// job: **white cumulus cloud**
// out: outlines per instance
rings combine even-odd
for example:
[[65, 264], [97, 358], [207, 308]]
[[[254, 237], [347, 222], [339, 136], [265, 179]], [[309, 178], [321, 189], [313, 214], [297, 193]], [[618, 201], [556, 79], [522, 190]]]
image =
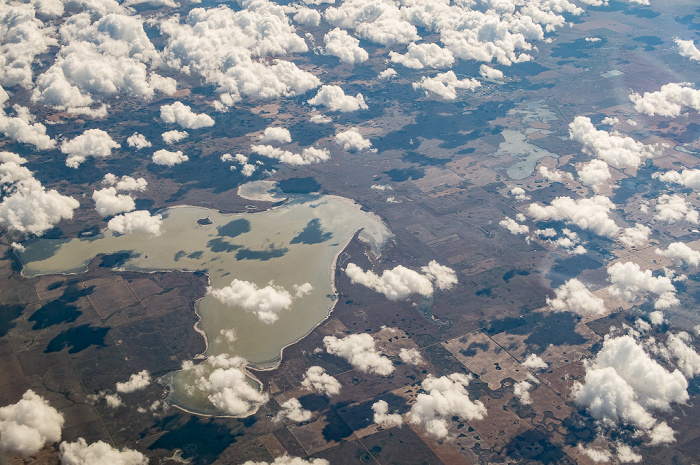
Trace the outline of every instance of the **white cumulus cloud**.
[[663, 194], [657, 198], [656, 211], [655, 219], [672, 223], [683, 219], [691, 223], [696, 224], [700, 223], [700, 213], [687, 201], [681, 196], [677, 194]]
[[657, 146], [644, 144], [614, 131], [610, 132], [596, 129], [589, 118], [584, 116], [577, 116], [569, 126], [570, 138], [582, 144], [584, 151], [616, 168], [632, 167], [637, 168], [645, 160], [653, 157]]
[[584, 185], [592, 188], [595, 193], [599, 192], [601, 188], [611, 179], [611, 174], [607, 163], [602, 160], [594, 159], [587, 163], [578, 166], [577, 171], [580, 182]]
[[[280, 312], [289, 308], [293, 302], [294, 296], [283, 287], [272, 284], [259, 288], [255, 283], [242, 280], [234, 279], [229, 286], [217, 289], [210, 289], [210, 293], [221, 302], [229, 306], [238, 306], [255, 314], [263, 323], [270, 324], [278, 320]], [[295, 286], [295, 289], [305, 291], [296, 293], [296, 297], [306, 294], [312, 288], [308, 282], [299, 286]]]
[[457, 97], [457, 89], [473, 90], [481, 86], [481, 83], [475, 79], [466, 78], [461, 80], [457, 78], [454, 72], [451, 70], [444, 73], [439, 73], [434, 77], [430, 78], [423, 76], [420, 81], [412, 84], [413, 88], [417, 90], [423, 90], [428, 95], [432, 94], [437, 96], [446, 100], [455, 100]]
[[122, 465], [148, 465], [148, 458], [140, 452], [125, 447], [120, 450], [115, 448], [104, 442], [98, 441], [88, 445], [84, 438], [80, 438], [75, 442], [61, 442], [59, 456], [62, 465], [92, 465], [99, 464]]
[[214, 119], [207, 115], [202, 113], [198, 114], [192, 111], [190, 106], [184, 104], [181, 102], [177, 101], [169, 105], [162, 105], [160, 108], [160, 119], [167, 123], [177, 124], [183, 128], [188, 129], [196, 129], [213, 126], [215, 123]]
[[639, 112], [652, 116], [657, 114], [662, 116], [671, 117], [676, 117], [680, 116], [684, 106], [696, 111], [700, 111], [700, 90], [693, 89], [688, 83], [669, 83], [661, 87], [659, 91], [651, 92], [647, 92], [642, 95], [634, 93], [629, 96], [630, 100], [634, 103], [635, 109]]
[[505, 218], [499, 222], [499, 225], [509, 231], [510, 233], [515, 235], [520, 234], [527, 234], [529, 231], [529, 226], [521, 224], [511, 218]]
[[303, 408], [299, 400], [295, 398], [292, 398], [281, 404], [281, 409], [278, 413], [275, 418], [276, 421], [283, 421], [285, 418], [296, 422], [302, 422], [309, 421], [312, 416], [312, 412]]
[[152, 143], [146, 139], [144, 135], [136, 132], [127, 138], [127, 143], [129, 147], [135, 148], [138, 150], [152, 146]]
[[504, 75], [502, 71], [491, 67], [484, 64], [480, 65], [480, 74], [483, 78], [490, 79], [494, 80], [503, 79]]
[[548, 368], [548, 364], [540, 357], [533, 353], [530, 353], [526, 358], [521, 364], [530, 370], [535, 371], [543, 371]]
[[360, 371], [366, 373], [372, 373], [384, 376], [387, 376], [394, 372], [395, 368], [389, 359], [379, 353], [376, 347], [374, 338], [368, 334], [352, 334], [342, 338], [337, 338], [334, 336], [327, 336], [323, 338], [324, 345], [328, 353], [344, 358], [355, 368]]
[[[247, 461], [242, 465], [331, 465], [327, 460], [319, 458], [311, 459], [308, 460], [297, 457], [293, 457], [288, 455], [284, 455], [276, 458], [271, 462], [259, 462]], [[320, 1], [317, 3], [321, 3]]]
[[674, 41], [678, 47], [680, 55], [694, 61], [700, 61], [700, 51], [697, 47], [692, 40], [683, 40], [679, 38], [675, 38]]
[[54, 189], [47, 191], [29, 170], [16, 162], [25, 162], [22, 158], [8, 152], [1, 152], [2, 159], [10, 160], [0, 164], [0, 188], [4, 196], [0, 204], [0, 225], [13, 231], [26, 234], [41, 235], [63, 219], [72, 219], [74, 210], [80, 206], [79, 202], [71, 197], [61, 195]]
[[171, 131], [164, 132], [161, 136], [163, 140], [166, 144], [171, 145], [180, 141], [188, 137], [189, 133], [186, 131], [171, 130]]
[[369, 59], [369, 55], [367, 51], [360, 47], [359, 40], [353, 37], [346, 31], [339, 28], [335, 28], [327, 33], [324, 37], [325, 47], [323, 54], [335, 56], [339, 58], [342, 63], [353, 64], [365, 62]]
[[696, 267], [700, 264], [700, 252], [693, 249], [683, 242], [674, 242], [668, 245], [667, 250], [657, 249], [654, 252], [658, 255], [671, 259], [674, 264], [679, 265], [686, 265]]
[[224, 360], [210, 359], [208, 363], [219, 367], [207, 376], [201, 376], [197, 381], [197, 387], [208, 394], [207, 399], [221, 412], [228, 415], [240, 416], [249, 413], [254, 406], [267, 402], [269, 398], [266, 393], [260, 392], [246, 381], [246, 376], [243, 368], [247, 361], [239, 357]]
[[323, 394], [329, 396], [336, 395], [340, 392], [341, 386], [340, 382], [334, 377], [326, 373], [322, 367], [318, 366], [311, 366], [306, 372], [301, 384], [304, 388], [316, 390], [319, 394]]
[[278, 127], [267, 127], [264, 131], [261, 142], [266, 143], [290, 143], [292, 140], [290, 132], [286, 128]]
[[678, 304], [679, 302], [676, 296], [676, 290], [670, 278], [666, 276], [661, 276], [655, 277], [650, 270], [644, 270], [643, 272], [638, 264], [631, 262], [618, 262], [611, 266], [607, 270], [611, 284], [609, 291], [614, 295], [623, 298], [628, 301], [632, 301], [636, 300], [639, 294], [646, 295], [652, 293], [655, 297], [654, 307], [658, 309], [665, 309]]
[[399, 356], [402, 362], [411, 365], [419, 365], [423, 363], [423, 359], [421, 353], [415, 348], [401, 348], [399, 352]]
[[529, 207], [529, 214], [538, 221], [549, 220], [564, 221], [584, 229], [589, 229], [602, 236], [613, 237], [617, 235], [620, 229], [609, 215], [615, 206], [608, 197], [597, 195], [593, 197], [575, 200], [567, 196], [555, 198], [548, 207], [533, 202]]
[[575, 382], [572, 392], [572, 397], [578, 405], [585, 407], [591, 416], [608, 428], [614, 428], [621, 424], [628, 424], [649, 435], [652, 443], [673, 442], [673, 432], [665, 422], [657, 422], [651, 412], [656, 410], [668, 411], [673, 403], [684, 403], [689, 397], [687, 391], [688, 382], [680, 371], [669, 372], [649, 356], [633, 337], [625, 335], [617, 337], [606, 336], [602, 348], [593, 361], [587, 365], [584, 383]]
[[269, 145], [254, 145], [250, 147], [252, 152], [269, 158], [273, 158], [278, 160], [282, 163], [293, 165], [307, 165], [315, 163], [319, 163], [330, 159], [330, 152], [326, 149], [320, 149], [313, 147], [304, 148], [301, 153], [297, 153], [285, 150]]
[[560, 286], [555, 291], [555, 299], [547, 298], [547, 303], [553, 310], [561, 312], [568, 311], [581, 316], [592, 316], [605, 314], [606, 310], [604, 300], [596, 296], [587, 288], [585, 284], [574, 277]]
[[385, 270], [380, 277], [372, 271], [364, 271], [353, 263], [348, 264], [345, 271], [353, 283], [363, 285], [383, 294], [390, 300], [399, 300], [415, 293], [425, 296], [431, 296], [433, 292], [433, 281], [441, 289], [448, 289], [457, 282], [456, 273], [449, 268], [441, 265], [432, 260], [428, 266], [422, 268], [423, 274], [399, 265], [390, 270]]
[[410, 43], [405, 54], [401, 54], [393, 51], [389, 52], [389, 56], [391, 61], [402, 65], [408, 68], [417, 69], [429, 68], [440, 69], [450, 68], [453, 64], [455, 60], [453, 54], [447, 49], [441, 47], [437, 44], [431, 43], [418, 44]]
[[371, 147], [371, 142], [360, 134], [357, 129], [353, 128], [336, 134], [335, 138], [335, 142], [340, 145], [346, 150], [353, 150], [358, 151], [368, 149]]
[[188, 156], [183, 154], [182, 151], [169, 151], [164, 149], [160, 149], [153, 153], [152, 158], [153, 163], [160, 165], [171, 167], [189, 160]]
[[401, 427], [403, 424], [403, 420], [400, 414], [396, 413], [389, 413], [389, 407], [387, 401], [380, 400], [372, 405], [372, 409], [374, 413], [373, 418], [374, 423], [386, 429], [396, 427]]
[[150, 374], [147, 370], [143, 370], [139, 372], [131, 375], [128, 381], [124, 382], [117, 382], [116, 387], [117, 392], [125, 394], [132, 393], [146, 388], [150, 384], [151, 380]]
[[61, 432], [64, 422], [63, 416], [44, 399], [31, 390], [27, 390], [17, 403], [0, 408], [0, 450], [15, 452], [25, 456], [34, 455], [48, 443], [58, 442], [61, 437]]
[[95, 202], [95, 207], [98, 213], [102, 217], [106, 217], [115, 215], [121, 213], [129, 212], [135, 209], [135, 202], [132, 196], [128, 194], [118, 194], [116, 188], [112, 187], [109, 187], [93, 191], [92, 197]]
[[315, 106], [326, 106], [330, 111], [353, 112], [362, 109], [369, 109], [361, 93], [356, 94], [356, 96], [346, 95], [341, 87], [336, 85], [323, 85], [316, 95], [311, 99], [307, 100], [309, 104]]
[[46, 128], [43, 124], [36, 122], [34, 117], [27, 108], [19, 105], [14, 105], [13, 108], [16, 116], [7, 116], [6, 109], [0, 109], [0, 132], [4, 133], [6, 137], [20, 143], [33, 145], [40, 150], [45, 150], [50, 149], [56, 146], [56, 142], [46, 134]]
[[108, 221], [108, 229], [116, 232], [120, 234], [128, 234], [140, 232], [152, 235], [161, 235], [162, 217], [160, 214], [156, 215], [152, 215], [146, 210], [138, 210], [116, 216]]
[[69, 156], [66, 159], [66, 166], [73, 168], [78, 168], [80, 164], [84, 162], [88, 156], [97, 157], [107, 157], [111, 155], [112, 150], [121, 147], [121, 146], [112, 139], [108, 133], [100, 129], [88, 129], [78, 136], [71, 140], [61, 144], [61, 152]]
[[668, 171], [664, 173], [653, 173], [652, 177], [666, 183], [678, 184], [682, 186], [691, 188], [696, 190], [700, 190], [700, 169], [685, 169], [680, 172], [676, 171]]
[[465, 421], [483, 419], [486, 414], [486, 408], [479, 400], [475, 401], [471, 400], [466, 389], [470, 380], [469, 376], [459, 373], [449, 375], [436, 378], [430, 375], [421, 383], [421, 389], [427, 393], [419, 393], [408, 415], [410, 423], [421, 426], [429, 434], [437, 438], [445, 438], [448, 434], [447, 423], [454, 415]]

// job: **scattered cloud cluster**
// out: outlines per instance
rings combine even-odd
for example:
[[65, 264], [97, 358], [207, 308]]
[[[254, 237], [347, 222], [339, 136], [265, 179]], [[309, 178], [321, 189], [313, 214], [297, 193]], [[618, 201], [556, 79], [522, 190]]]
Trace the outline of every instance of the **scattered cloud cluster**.
[[61, 437], [61, 432], [64, 422], [63, 416], [44, 399], [31, 390], [27, 390], [17, 403], [0, 408], [0, 450], [14, 452], [26, 456], [35, 454], [48, 443], [58, 442]]
[[579, 165], [577, 168], [577, 172], [579, 179], [582, 184], [591, 188], [594, 192], [598, 193], [601, 189], [612, 177], [608, 165], [604, 160], [594, 159], [587, 163]]
[[348, 264], [345, 271], [353, 283], [363, 285], [383, 294], [390, 300], [399, 300], [416, 293], [425, 296], [431, 296], [433, 292], [433, 283], [441, 290], [450, 289], [457, 281], [456, 274], [453, 270], [432, 260], [429, 265], [421, 268], [422, 274], [399, 265], [390, 270], [385, 270], [380, 277], [372, 271], [364, 271], [353, 263]]
[[372, 405], [372, 409], [374, 413], [373, 418], [374, 423], [386, 429], [397, 427], [401, 427], [403, 424], [403, 419], [401, 415], [397, 413], [389, 413], [389, 407], [387, 401], [381, 400]]
[[522, 363], [523, 367], [524, 366], [530, 370], [535, 371], [543, 371], [548, 368], [548, 364], [540, 357], [533, 353], [528, 355]]
[[664, 344], [659, 344], [651, 346], [655, 353], [658, 353], [667, 360], [675, 363], [683, 374], [688, 378], [692, 378], [700, 374], [700, 355], [691, 347], [692, 337], [687, 333], [681, 332], [677, 334], [669, 334]]
[[446, 100], [455, 100], [457, 97], [457, 89], [473, 90], [481, 86], [481, 83], [475, 79], [471, 78], [458, 79], [454, 72], [450, 70], [444, 73], [440, 73], [431, 78], [423, 76], [420, 81], [412, 84], [413, 88], [417, 90], [421, 90], [425, 91], [426, 95], [434, 95]]
[[188, 156], [183, 154], [182, 151], [170, 151], [165, 149], [161, 149], [154, 152], [152, 156], [152, 162], [156, 164], [171, 167], [189, 160]]
[[399, 356], [402, 362], [411, 365], [419, 365], [423, 363], [423, 358], [419, 350], [415, 348], [401, 348], [399, 352]]
[[171, 145], [185, 139], [189, 136], [189, 133], [186, 131], [171, 130], [171, 131], [164, 132], [161, 136], [163, 140], [166, 144]]
[[602, 130], [597, 130], [588, 117], [578, 115], [569, 126], [570, 138], [582, 144], [584, 151], [616, 168], [623, 168], [627, 167], [638, 168], [642, 162], [653, 157], [657, 149], [656, 145], [646, 145], [631, 138], [615, 132], [609, 132]]
[[283, 6], [264, 0], [240, 0], [241, 10], [235, 11], [224, 4], [214, 9], [194, 8], [183, 18], [175, 16], [161, 22], [160, 27], [166, 38], [166, 45], [163, 52], [164, 60], [169, 66], [187, 74], [196, 74], [212, 85], [216, 86], [220, 99], [217, 103], [217, 108], [223, 111], [245, 98], [268, 99], [301, 94], [320, 85], [319, 79], [312, 74], [299, 68], [293, 62], [275, 58], [308, 51], [308, 46], [290, 23]]
[[635, 109], [639, 112], [650, 116], [659, 115], [669, 117], [676, 117], [680, 116], [684, 106], [696, 111], [700, 111], [700, 90], [695, 90], [687, 83], [669, 83], [661, 87], [659, 91], [651, 92], [647, 92], [642, 95], [634, 93], [629, 96], [630, 100], [634, 103]]
[[346, 150], [359, 151], [369, 149], [372, 145], [370, 141], [362, 136], [357, 129], [353, 128], [336, 134], [335, 138], [335, 142], [340, 145]]
[[669, 372], [649, 356], [643, 348], [632, 336], [624, 335], [617, 337], [606, 336], [602, 348], [593, 361], [587, 365], [584, 384], [575, 382], [572, 392], [572, 397], [578, 405], [586, 408], [590, 415], [606, 428], [615, 428], [622, 424], [627, 424], [648, 435], [652, 445], [674, 442], [673, 431], [665, 422], [658, 422], [651, 413], [655, 411], [668, 411], [673, 403], [684, 403], [689, 397], [687, 392], [688, 382], [680, 371]]
[[[245, 360], [240, 357], [234, 357], [230, 358], [223, 354], [219, 356], [209, 358], [206, 365], [215, 368], [210, 374], [199, 376], [196, 383], [197, 388], [208, 394], [207, 398], [217, 410], [228, 415], [239, 416], [247, 414], [257, 405], [267, 402], [269, 398], [266, 393], [260, 392], [246, 381], [246, 375], [243, 369], [246, 364]], [[198, 374], [205, 369], [201, 364], [196, 366], [187, 368], [194, 370]]]
[[18, 85], [28, 89], [32, 87], [32, 65], [36, 56], [47, 52], [49, 48], [58, 44], [54, 36], [48, 33], [43, 22], [36, 17], [37, 10], [31, 3], [13, 3], [7, 2], [0, 6], [0, 17], [7, 18], [2, 21], [2, 48], [0, 54], [0, 85], [7, 87]]
[[141, 18], [115, 12], [104, 15], [92, 23], [90, 13], [83, 12], [69, 16], [60, 26], [61, 45], [55, 61], [44, 73], [37, 77], [32, 97], [35, 102], [71, 112], [103, 117], [108, 113], [105, 105], [94, 109], [90, 107], [118, 94], [126, 94], [144, 99], [152, 99], [156, 91], [170, 94], [176, 92], [176, 83], [174, 79], [162, 76], [149, 68], [160, 63], [159, 54], [144, 31]]
[[152, 143], [146, 139], [145, 135], [136, 132], [127, 138], [127, 145], [138, 150], [145, 148], [151, 147]]
[[237, 306], [255, 314], [263, 323], [271, 324], [278, 320], [280, 311], [289, 309], [294, 299], [309, 293], [312, 289], [309, 283], [294, 287], [297, 294], [293, 295], [283, 287], [272, 284], [272, 283], [260, 289], [255, 283], [242, 280], [234, 279], [229, 286], [217, 289], [209, 289], [210, 294], [224, 304], [232, 307]]
[[73, 218], [74, 210], [80, 206], [79, 202], [71, 197], [61, 195], [54, 189], [47, 191], [26, 167], [21, 166], [26, 160], [10, 152], [0, 152], [0, 189], [4, 195], [0, 204], [0, 225], [12, 231], [40, 236], [61, 220]]
[[301, 153], [297, 153], [285, 150], [269, 145], [254, 145], [250, 147], [252, 152], [266, 157], [276, 159], [283, 163], [291, 165], [307, 165], [326, 161], [330, 159], [330, 152], [326, 149], [320, 149], [313, 147], [304, 148]]
[[[241, 167], [241, 173], [246, 177], [250, 177], [257, 170], [257, 166], [248, 162], [249, 158], [240, 153], [233, 156], [229, 153], [221, 155], [221, 161], [224, 162], [235, 161], [239, 163]], [[230, 169], [235, 169], [235, 166], [231, 166]]]
[[131, 375], [128, 381], [124, 382], [117, 382], [116, 387], [117, 392], [124, 394], [132, 393], [146, 388], [151, 382], [150, 374], [147, 370], [143, 370], [138, 373]]
[[[0, 131], [7, 137], [19, 143], [32, 145], [40, 150], [46, 150], [56, 147], [56, 142], [46, 134], [46, 127], [42, 124], [35, 121], [35, 117], [30, 112], [28, 108], [17, 105], [13, 105], [15, 116], [8, 116], [7, 112], [4, 108], [0, 109]], [[0, 98], [0, 105], [4, 105], [2, 98]], [[5, 92], [0, 87], [0, 93]]]
[[521, 224], [511, 218], [505, 218], [499, 222], [499, 225], [509, 231], [510, 233], [515, 235], [520, 234], [529, 234], [529, 228], [527, 225]]
[[312, 98], [308, 100], [308, 104], [315, 106], [325, 106], [329, 111], [350, 112], [369, 109], [362, 94], [358, 93], [356, 96], [346, 95], [341, 87], [336, 85], [323, 85], [316, 95]]
[[156, 236], [161, 234], [162, 218], [161, 214], [153, 215], [147, 210], [137, 210], [116, 216], [109, 220], [108, 225], [108, 229], [120, 234], [143, 233]]
[[308, 460], [297, 457], [293, 457], [288, 455], [285, 455], [275, 458], [273, 462], [259, 462], [247, 461], [242, 465], [330, 465], [329, 461], [321, 458], [310, 459]]
[[641, 293], [643, 295], [651, 294], [655, 296], [654, 307], [657, 309], [665, 309], [680, 303], [676, 296], [676, 290], [670, 278], [666, 276], [661, 276], [655, 277], [650, 270], [644, 270], [643, 272], [638, 264], [631, 262], [619, 262], [614, 264], [607, 270], [611, 284], [609, 290], [612, 295], [620, 297], [628, 301], [635, 301]]
[[547, 298], [547, 304], [555, 311], [562, 312], [567, 311], [582, 316], [596, 316], [603, 315], [606, 311], [604, 300], [596, 296], [587, 288], [585, 284], [574, 277], [560, 286], [555, 291], [555, 299]]
[[192, 111], [190, 106], [184, 104], [181, 102], [177, 101], [169, 105], [164, 105], [160, 107], [160, 117], [165, 123], [176, 124], [186, 129], [197, 129], [214, 126], [215, 122], [214, 119], [205, 114], [198, 114]]
[[354, 30], [358, 37], [386, 46], [393, 46], [401, 44], [415, 44], [420, 39], [419, 29], [436, 34], [444, 50], [456, 58], [467, 60], [471, 59], [486, 62], [496, 61], [503, 65], [528, 61], [532, 58], [527, 52], [533, 50], [532, 42], [544, 39], [545, 32], [550, 32], [565, 24], [563, 13], [581, 14], [583, 10], [567, 0], [552, 2], [537, 1], [524, 3], [508, 2], [492, 2], [485, 4], [486, 8], [475, 8], [473, 3], [436, 3], [423, 0], [401, 5], [390, 1], [348, 0], [336, 7], [330, 7], [325, 10], [324, 17], [328, 23], [337, 27]]
[[264, 130], [264, 132], [260, 142], [267, 143], [290, 143], [292, 140], [290, 132], [286, 128], [280, 127], [269, 127]]
[[408, 46], [406, 54], [402, 54], [392, 51], [388, 53], [391, 61], [402, 65], [408, 68], [417, 69], [429, 68], [440, 69], [450, 68], [453, 64], [455, 60], [453, 54], [447, 49], [442, 48], [438, 44], [430, 43], [417, 44], [412, 42]]
[[693, 249], [683, 242], [674, 242], [668, 245], [667, 250], [658, 249], [654, 250], [656, 254], [670, 259], [674, 264], [680, 266], [685, 265], [694, 267], [698, 267], [700, 264], [700, 252]]
[[62, 465], [90, 465], [103, 463], [113, 465], [148, 465], [148, 458], [139, 452], [125, 447], [119, 450], [102, 441], [98, 441], [88, 445], [84, 438], [79, 438], [75, 443], [63, 442], [60, 447], [59, 456]]
[[609, 215], [615, 206], [608, 197], [597, 195], [591, 198], [583, 198], [575, 200], [568, 196], [558, 197], [553, 200], [549, 206], [545, 206], [535, 203], [531, 204], [528, 210], [531, 216], [538, 221], [550, 220], [563, 221], [577, 226], [582, 229], [588, 229], [602, 236], [609, 237], [615, 237], [620, 229]]
[[676, 194], [663, 194], [657, 198], [655, 219], [672, 223], [676, 221], [684, 220], [697, 225], [700, 221], [700, 212], [692, 207], [688, 201], [680, 195]]
[[454, 415], [465, 421], [484, 419], [486, 412], [486, 408], [479, 400], [475, 401], [471, 400], [466, 389], [470, 380], [469, 376], [459, 373], [449, 375], [436, 378], [430, 375], [421, 382], [421, 389], [426, 392], [419, 393], [408, 415], [409, 422], [425, 429], [427, 433], [437, 438], [445, 438], [448, 434], [448, 422]]
[[341, 386], [340, 382], [334, 377], [326, 373], [322, 367], [318, 366], [311, 366], [306, 372], [303, 378], [301, 385], [308, 389], [312, 389], [321, 394], [329, 396], [337, 395], [340, 392]]
[[666, 183], [673, 184], [678, 184], [684, 187], [700, 190], [700, 169], [685, 169], [680, 172], [676, 171], [668, 171], [664, 173], [653, 173], [652, 177]]
[[78, 168], [89, 156], [96, 157], [106, 157], [110, 156], [113, 149], [122, 147], [112, 139], [108, 133], [100, 129], [88, 129], [78, 136], [69, 141], [62, 143], [60, 148], [62, 153], [69, 155], [66, 159], [66, 166], [73, 168]]
[[327, 352], [345, 359], [356, 369], [364, 373], [370, 373], [387, 376], [394, 372], [395, 369], [391, 361], [386, 357], [380, 354], [376, 347], [374, 338], [368, 334], [352, 334], [342, 338], [338, 338], [334, 336], [326, 336], [323, 340]]
[[292, 398], [281, 404], [281, 409], [275, 417], [276, 421], [281, 421], [288, 419], [297, 422], [302, 422], [309, 421], [312, 417], [312, 412], [303, 408], [299, 400], [295, 398]]
[[693, 61], [700, 61], [700, 51], [697, 47], [692, 40], [684, 40], [677, 38], [674, 41], [678, 47], [680, 55], [688, 58]]
[[95, 207], [98, 213], [102, 217], [109, 217], [120, 213], [129, 212], [135, 209], [135, 202], [132, 196], [128, 194], [118, 194], [116, 187], [109, 187], [93, 191], [92, 199], [95, 201]]
[[369, 56], [368, 52], [359, 46], [359, 40], [353, 37], [346, 31], [337, 27], [329, 32], [324, 36], [324, 41], [325, 45], [324, 54], [338, 57], [342, 63], [355, 64], [364, 62], [368, 60]]

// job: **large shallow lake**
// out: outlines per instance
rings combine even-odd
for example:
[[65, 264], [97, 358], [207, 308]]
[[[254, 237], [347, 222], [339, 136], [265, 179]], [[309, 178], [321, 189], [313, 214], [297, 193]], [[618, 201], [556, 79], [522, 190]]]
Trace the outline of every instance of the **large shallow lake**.
[[[207, 272], [214, 288], [226, 287], [234, 279], [249, 281], [263, 288], [271, 282], [292, 292], [294, 286], [310, 282], [314, 291], [293, 300], [290, 308], [279, 313], [279, 319], [271, 324], [264, 323], [254, 314], [240, 307], [228, 307], [209, 294], [198, 301], [197, 310], [201, 317], [200, 328], [208, 339], [207, 356], [226, 354], [243, 357], [255, 368], [268, 368], [277, 365], [283, 348], [305, 336], [329, 314], [335, 301], [333, 270], [338, 255], [357, 232], [377, 253], [392, 234], [376, 215], [363, 211], [353, 201], [337, 196], [296, 195], [279, 207], [256, 213], [223, 214], [213, 210], [190, 206], [169, 208], [160, 212], [163, 216], [162, 235], [154, 236], [139, 233], [120, 235], [107, 230], [93, 237], [65, 240], [42, 239], [28, 244], [20, 257], [24, 263], [23, 274], [27, 276], [84, 272], [90, 260], [98, 254], [108, 254], [127, 251], [131, 256], [122, 268], [137, 271], [159, 271], [176, 269]], [[202, 413], [215, 413], [205, 396], [192, 395], [187, 386], [191, 377], [184, 371], [166, 377], [173, 388], [173, 403], [189, 410]], [[221, 334], [232, 329], [237, 337], [232, 342]], [[201, 224], [198, 220], [209, 217], [210, 224]]]

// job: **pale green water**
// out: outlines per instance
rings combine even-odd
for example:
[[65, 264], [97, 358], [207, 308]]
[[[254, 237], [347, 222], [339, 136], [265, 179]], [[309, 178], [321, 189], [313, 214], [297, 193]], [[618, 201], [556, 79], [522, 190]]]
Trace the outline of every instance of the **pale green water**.
[[518, 131], [510, 130], [503, 130], [501, 133], [506, 140], [499, 145], [499, 153], [507, 153], [517, 157], [518, 161], [508, 168], [506, 172], [511, 179], [520, 180], [532, 175], [539, 160], [548, 156], [558, 159], [558, 156], [544, 149], [529, 143], [526, 135]]
[[[25, 265], [23, 273], [28, 276], [86, 271], [87, 263], [97, 254], [130, 251], [133, 256], [125, 264], [124, 269], [139, 271], [156, 271], [177, 269], [208, 272], [214, 289], [229, 285], [234, 278], [253, 282], [262, 288], [271, 281], [294, 294], [293, 286], [309, 282], [314, 288], [309, 295], [294, 299], [291, 308], [280, 311], [278, 321], [265, 325], [253, 314], [239, 307], [227, 307], [209, 294], [199, 301], [200, 326], [208, 338], [207, 357], [224, 353], [243, 357], [256, 367], [271, 367], [278, 363], [281, 349], [305, 336], [328, 315], [335, 299], [332, 270], [337, 256], [357, 231], [363, 229], [361, 235], [377, 252], [392, 234], [376, 215], [361, 211], [358, 205], [347, 199], [333, 196], [298, 196], [293, 200], [273, 210], [256, 213], [224, 214], [198, 207], [179, 207], [163, 210], [163, 234], [155, 237], [144, 234], [117, 235], [106, 231], [92, 238], [65, 240], [43, 239], [28, 245], [21, 257]], [[173, 402], [189, 410], [205, 413], [213, 413], [205, 396], [185, 394], [190, 375], [179, 371], [168, 378], [174, 388]], [[314, 219], [320, 224], [323, 242], [309, 244], [292, 242]], [[240, 232], [246, 228], [232, 228], [234, 237], [221, 236], [219, 228], [236, 220], [237, 227], [249, 222], [250, 231]], [[220, 330], [235, 330], [236, 339], [233, 343], [220, 336]], [[281, 255], [250, 259], [251, 253], [262, 252]], [[197, 220], [208, 216], [214, 222], [209, 225], [198, 225]], [[218, 246], [228, 246], [228, 251], [215, 251]]]

